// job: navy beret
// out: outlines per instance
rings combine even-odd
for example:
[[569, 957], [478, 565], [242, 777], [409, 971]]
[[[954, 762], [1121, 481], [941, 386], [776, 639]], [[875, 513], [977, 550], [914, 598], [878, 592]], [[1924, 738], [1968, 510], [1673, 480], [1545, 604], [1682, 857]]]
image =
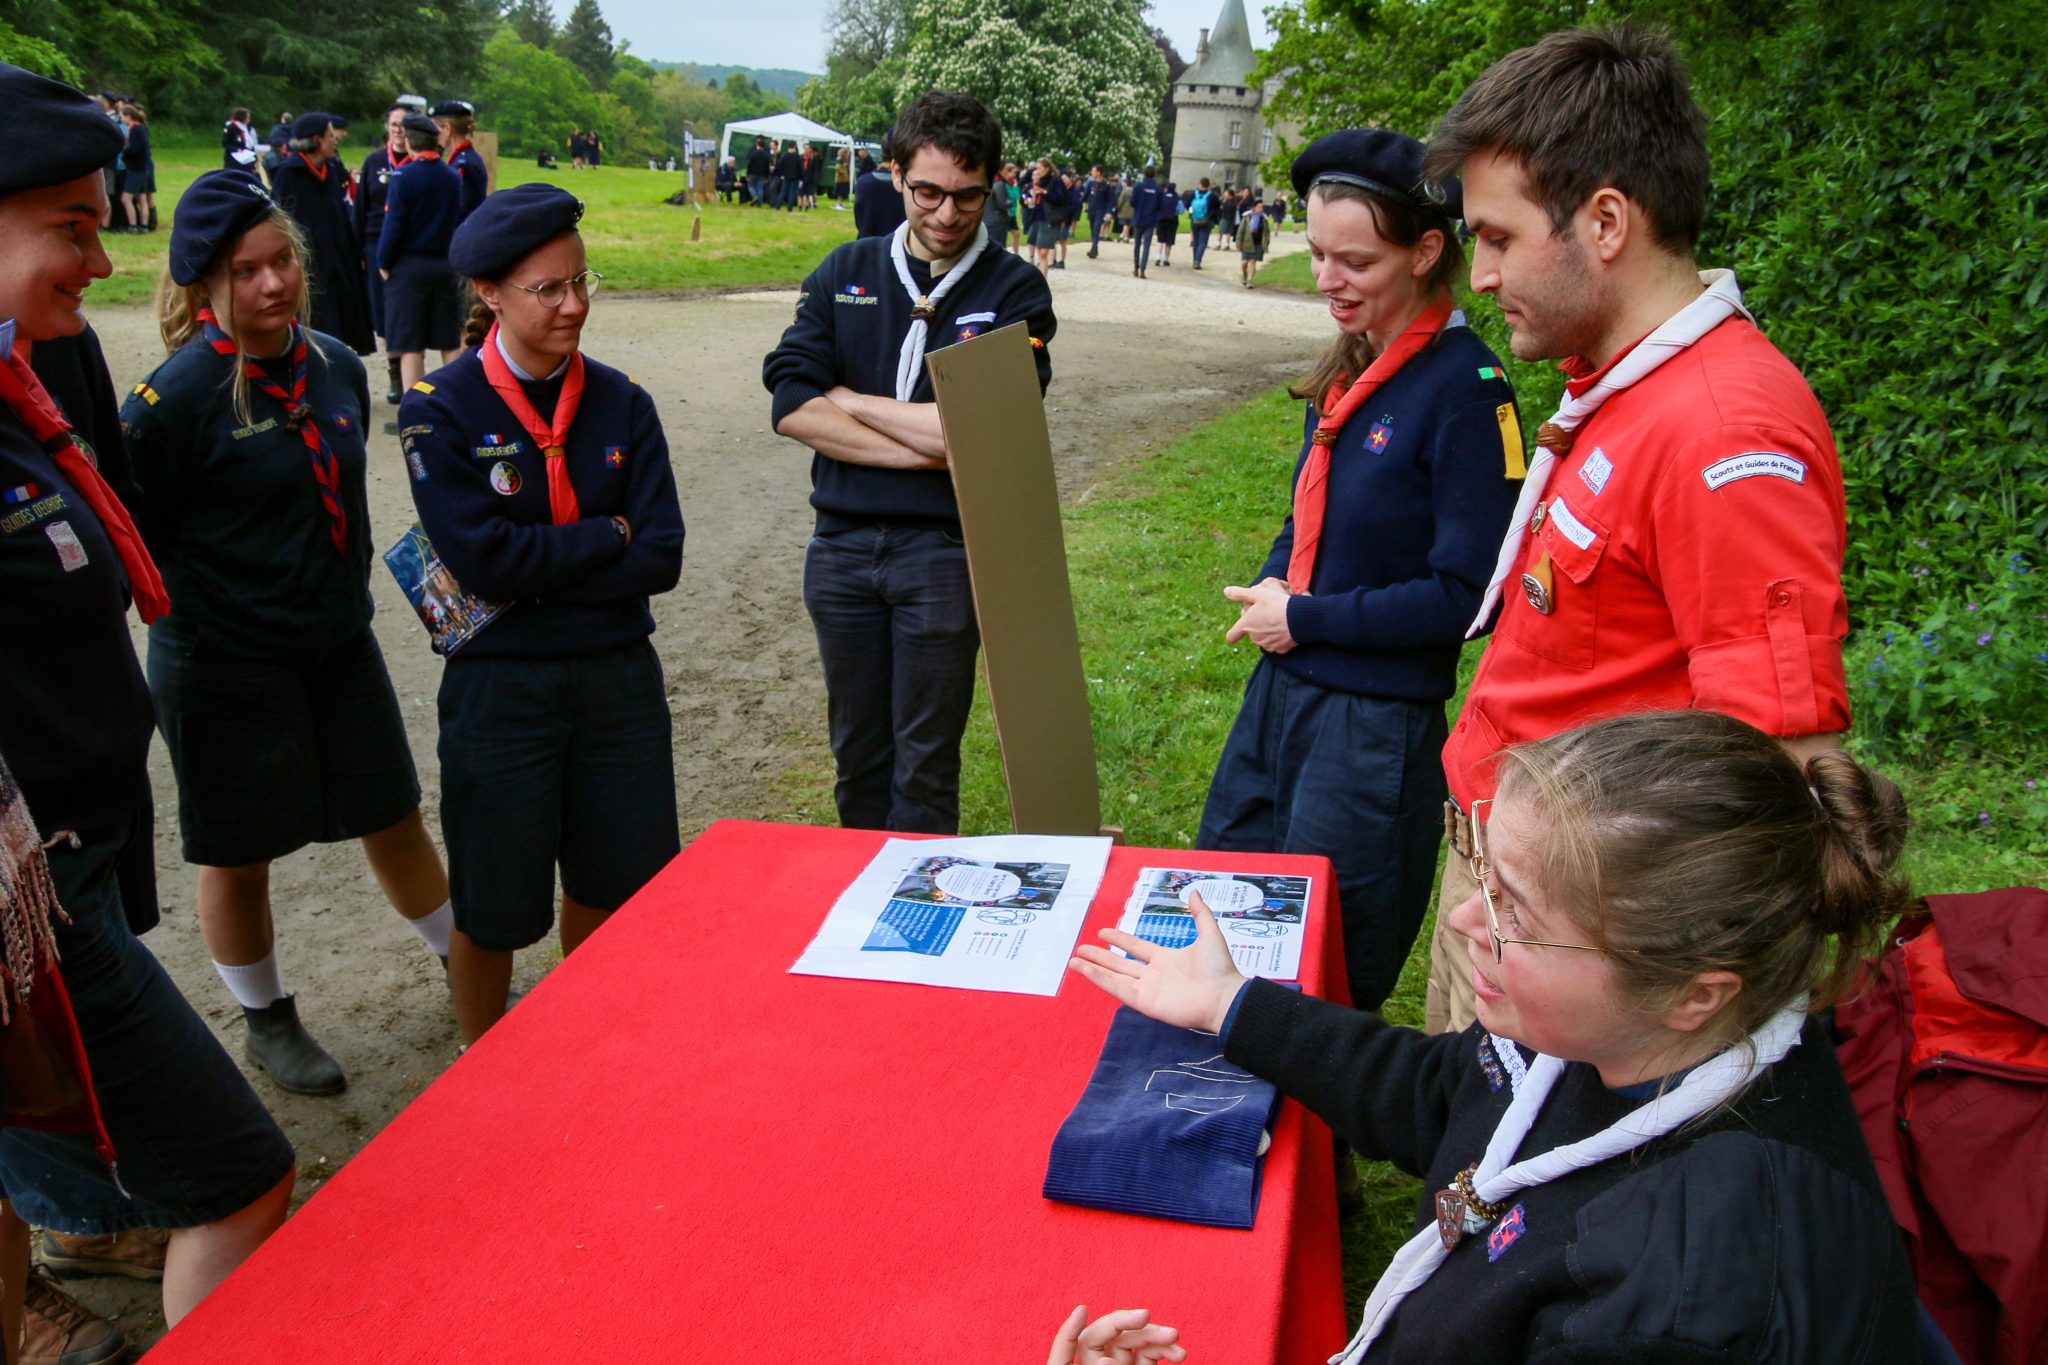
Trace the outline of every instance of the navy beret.
[[561, 188], [539, 183], [521, 184], [488, 196], [455, 231], [448, 249], [448, 264], [457, 274], [472, 278], [496, 279], [545, 242], [575, 228], [585, 210], [581, 201]]
[[204, 174], [191, 183], [177, 203], [170, 238], [168, 268], [173, 282], [181, 286], [191, 285], [202, 278], [243, 233], [278, 207], [256, 176], [242, 169], [223, 169]]
[[120, 153], [125, 143], [124, 135], [91, 98], [69, 85], [0, 62], [0, 109], [6, 110], [7, 136], [0, 140], [0, 194], [64, 184], [100, 170]]
[[291, 134], [294, 140], [311, 140], [319, 137], [331, 128], [347, 128], [347, 121], [339, 116], [323, 112], [310, 111], [301, 114], [291, 124]]
[[1318, 181], [1351, 184], [1417, 210], [1455, 220], [1462, 216], [1461, 188], [1454, 178], [1437, 187], [1422, 183], [1423, 144], [1411, 136], [1387, 130], [1354, 128], [1336, 131], [1315, 140], [1294, 160], [1290, 179], [1298, 197], [1305, 197]]
[[429, 118], [417, 113], [408, 112], [402, 121], [402, 127], [408, 133], [438, 138], [440, 128]]
[[457, 99], [449, 99], [435, 104], [430, 111], [431, 117], [440, 118], [462, 116], [474, 116], [474, 106], [470, 102]]

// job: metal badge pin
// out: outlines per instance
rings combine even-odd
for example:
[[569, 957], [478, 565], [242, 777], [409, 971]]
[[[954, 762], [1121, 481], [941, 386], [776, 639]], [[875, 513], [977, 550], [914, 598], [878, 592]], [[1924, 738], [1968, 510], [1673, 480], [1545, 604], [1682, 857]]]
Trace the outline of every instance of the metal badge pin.
[[1530, 566], [1529, 570], [1520, 576], [1520, 584], [1530, 605], [1537, 613], [1547, 616], [1553, 613], [1555, 606], [1553, 577], [1550, 557], [1546, 554]]

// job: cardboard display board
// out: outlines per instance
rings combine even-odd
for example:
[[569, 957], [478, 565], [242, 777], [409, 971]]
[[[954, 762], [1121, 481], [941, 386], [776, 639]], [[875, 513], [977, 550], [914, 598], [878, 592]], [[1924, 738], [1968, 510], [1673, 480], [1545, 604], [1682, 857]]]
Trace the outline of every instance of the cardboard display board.
[[487, 187], [490, 192], [495, 192], [498, 187], [498, 178], [496, 173], [498, 154], [498, 134], [494, 131], [478, 130], [473, 132], [471, 140], [474, 148], [483, 160], [487, 171]]
[[1027, 329], [1020, 323], [927, 354], [965, 540], [995, 727], [1002, 756], [1014, 828], [1020, 833], [1095, 835], [1102, 825], [1090, 714], [1069, 582], [1047, 423]]

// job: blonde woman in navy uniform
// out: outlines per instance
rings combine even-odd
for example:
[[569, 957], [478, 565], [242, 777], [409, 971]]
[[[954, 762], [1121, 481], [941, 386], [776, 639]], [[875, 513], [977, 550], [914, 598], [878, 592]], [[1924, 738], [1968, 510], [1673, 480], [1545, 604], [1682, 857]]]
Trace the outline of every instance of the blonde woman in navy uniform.
[[460, 214], [464, 220], [481, 205], [489, 193], [488, 169], [471, 140], [474, 130], [474, 106], [465, 100], [445, 100], [434, 106], [430, 115], [441, 131], [443, 151], [447, 165], [461, 176], [463, 187]]
[[1290, 516], [1252, 586], [1224, 589], [1240, 613], [1226, 638], [1251, 640], [1263, 650], [1216, 770], [1196, 841], [1201, 848], [1322, 854], [1334, 862], [1352, 1004], [1375, 1011], [1395, 986], [1432, 895], [1445, 792], [1440, 760], [1459, 653], [1516, 497], [1522, 449], [1513, 395], [1496, 356], [1453, 312], [1451, 290], [1462, 266], [1456, 238], [1457, 185], [1437, 199], [1421, 186], [1422, 143], [1403, 134], [1353, 128], [1318, 138], [1295, 160], [1292, 183], [1309, 207], [1308, 233], [1315, 277], [1341, 333], [1295, 396], [1309, 399]]
[[396, 696], [370, 625], [371, 532], [365, 487], [365, 430], [371, 411], [363, 363], [338, 341], [300, 325], [307, 294], [306, 250], [294, 223], [248, 171], [222, 170], [199, 177], [181, 199], [158, 297], [159, 326], [170, 355], [125, 401], [122, 415], [143, 496], [142, 532], [180, 609], [150, 628], [148, 671], [155, 710], [177, 782], [183, 859], [197, 867], [199, 924], [217, 971], [247, 1018], [246, 1055], [287, 1092], [330, 1095], [346, 1087], [344, 1069], [306, 1031], [281, 976], [269, 894], [270, 863], [310, 843], [360, 840], [381, 889], [434, 953], [445, 958], [452, 919], [443, 865], [419, 813], [420, 789]]
[[544, 938], [555, 918], [556, 869], [560, 868], [560, 944], [571, 952], [679, 850], [670, 720], [662, 666], [651, 644], [650, 597], [673, 589], [680, 575], [684, 530], [665, 439], [653, 401], [628, 375], [582, 356], [578, 344], [595, 283], [577, 227], [583, 206], [560, 188], [528, 183], [491, 196], [455, 231], [448, 260], [479, 297], [464, 340], [474, 347], [409, 390], [400, 407], [401, 442], [422, 527], [465, 592], [507, 606], [447, 659], [439, 694], [442, 817], [456, 924], [450, 961], [458, 1021], [472, 1043], [502, 1015], [515, 952]]

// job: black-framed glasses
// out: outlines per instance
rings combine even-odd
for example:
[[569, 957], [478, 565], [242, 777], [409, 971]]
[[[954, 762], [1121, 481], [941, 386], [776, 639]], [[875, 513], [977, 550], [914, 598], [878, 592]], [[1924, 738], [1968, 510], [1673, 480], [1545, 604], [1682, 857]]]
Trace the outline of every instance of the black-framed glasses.
[[604, 277], [598, 272], [587, 270], [569, 279], [544, 281], [540, 286], [529, 286], [508, 282], [512, 287], [521, 289], [534, 295], [538, 303], [545, 308], [556, 309], [562, 306], [572, 291], [579, 302], [587, 302]]
[[1504, 947], [1510, 943], [1524, 945], [1597, 952], [1606, 951], [1595, 945], [1561, 943], [1505, 936], [1501, 931], [1498, 906], [1498, 894], [1491, 882], [1492, 872], [1486, 853], [1480, 808], [1493, 804], [1491, 799], [1473, 801], [1468, 817], [1473, 852], [1469, 860], [1472, 875], [1480, 890], [1487, 914], [1489, 935], [1496, 964], [1504, 963]]
[[928, 212], [937, 210], [949, 198], [963, 215], [972, 215], [979, 212], [989, 197], [989, 188], [985, 186], [973, 186], [949, 190], [928, 182], [908, 182], [908, 187], [913, 201], [919, 208]]

